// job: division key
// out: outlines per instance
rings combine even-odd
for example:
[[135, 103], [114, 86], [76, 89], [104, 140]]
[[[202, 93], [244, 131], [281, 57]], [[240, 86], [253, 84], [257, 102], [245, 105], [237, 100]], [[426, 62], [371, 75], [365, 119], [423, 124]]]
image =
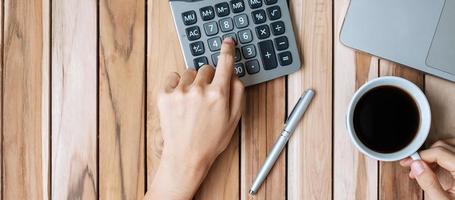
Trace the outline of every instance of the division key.
[[258, 44], [259, 50], [261, 57], [264, 69], [266, 70], [270, 70], [276, 68], [278, 64], [277, 65], [277, 61], [273, 43], [272, 40], [265, 40], [267, 41], [259, 42]]

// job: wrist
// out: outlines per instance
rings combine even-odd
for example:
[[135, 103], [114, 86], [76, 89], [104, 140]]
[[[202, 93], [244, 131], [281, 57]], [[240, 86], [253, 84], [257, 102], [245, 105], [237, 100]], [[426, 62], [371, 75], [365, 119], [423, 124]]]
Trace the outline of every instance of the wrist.
[[151, 196], [155, 199], [191, 199], [196, 192], [206, 175], [212, 163], [202, 159], [186, 158], [182, 157], [167, 151], [163, 151], [159, 167], [151, 186]]
[[210, 156], [197, 153], [190, 155], [183, 153], [179, 153], [168, 149], [164, 149], [162, 154], [161, 161], [163, 163], [167, 166], [171, 168], [176, 168], [172, 170], [180, 171], [184, 171], [184, 173], [200, 174], [208, 171], [214, 160]]

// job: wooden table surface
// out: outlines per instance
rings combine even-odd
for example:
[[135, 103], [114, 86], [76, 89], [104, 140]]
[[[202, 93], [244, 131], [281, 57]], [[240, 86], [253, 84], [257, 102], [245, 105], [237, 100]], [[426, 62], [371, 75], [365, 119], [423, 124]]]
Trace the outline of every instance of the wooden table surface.
[[[163, 74], [172, 71], [183, 72], [184, 65], [167, 0], [1, 0], [1, 78], [2, 96], [1, 145], [1, 198], [6, 200], [41, 199], [141, 199], [152, 180], [160, 159], [162, 144], [155, 97], [163, 81]], [[226, 151], [217, 160], [194, 199], [248, 199], [247, 191], [255, 175], [278, 135], [287, 114], [304, 90], [312, 87], [318, 92], [314, 101], [258, 195], [255, 199], [347, 199], [424, 199], [424, 194], [397, 163], [383, 163], [367, 158], [354, 149], [345, 131], [344, 118], [349, 100], [358, 87], [369, 80], [381, 76], [392, 75], [404, 77], [419, 85], [425, 92], [431, 104], [433, 118], [429, 144], [437, 140], [455, 136], [455, 84], [350, 49], [340, 44], [338, 35], [350, 0], [290, 0], [290, 7], [303, 66], [302, 70], [289, 76], [247, 88], [247, 107], [236, 134]]]

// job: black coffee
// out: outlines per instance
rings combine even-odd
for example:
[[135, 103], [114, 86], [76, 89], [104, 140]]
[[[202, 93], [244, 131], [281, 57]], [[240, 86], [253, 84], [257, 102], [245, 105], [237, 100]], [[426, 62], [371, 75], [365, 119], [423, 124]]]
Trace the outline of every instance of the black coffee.
[[405, 91], [399, 88], [390, 86], [380, 86], [369, 91], [360, 99], [354, 111], [354, 128], [357, 136], [363, 144], [372, 150], [382, 153], [392, 153], [402, 149], [412, 142], [420, 126], [420, 119], [419, 110], [413, 98]]

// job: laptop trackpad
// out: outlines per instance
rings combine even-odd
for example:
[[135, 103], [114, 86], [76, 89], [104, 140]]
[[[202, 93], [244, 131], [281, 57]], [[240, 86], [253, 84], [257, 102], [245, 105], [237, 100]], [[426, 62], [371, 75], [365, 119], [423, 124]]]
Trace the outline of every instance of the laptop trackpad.
[[444, 6], [440, 21], [438, 26], [426, 61], [428, 66], [438, 69], [445, 72], [450, 73], [455, 75], [455, 28], [454, 24], [455, 18], [455, 0], [446, 0], [445, 6]]

